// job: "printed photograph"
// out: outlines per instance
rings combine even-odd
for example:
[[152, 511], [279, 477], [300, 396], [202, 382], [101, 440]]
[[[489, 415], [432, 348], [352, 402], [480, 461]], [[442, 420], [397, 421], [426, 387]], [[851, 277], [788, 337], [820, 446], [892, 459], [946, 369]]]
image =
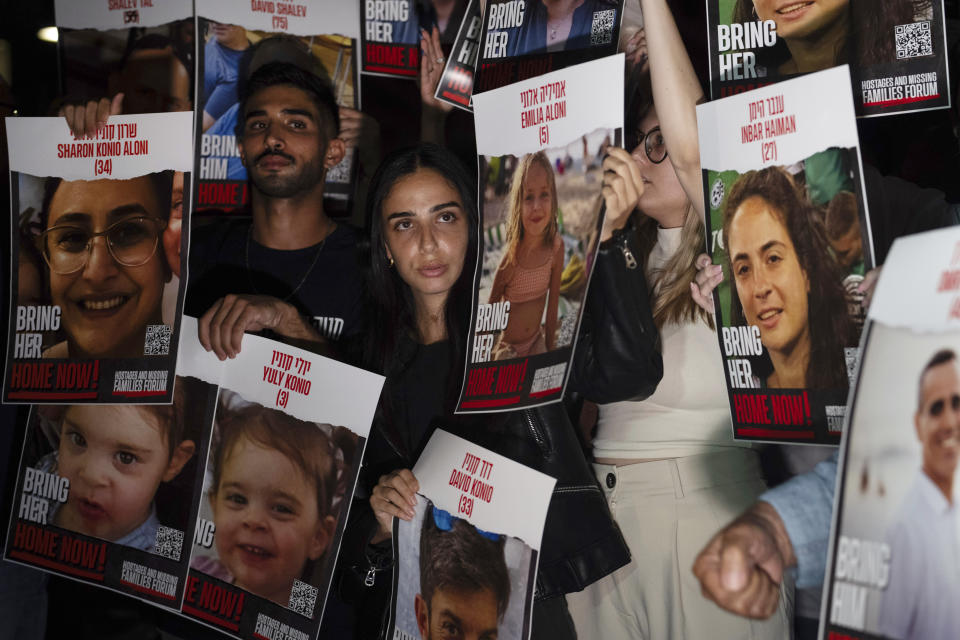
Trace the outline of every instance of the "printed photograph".
[[589, 267], [598, 233], [602, 176], [600, 168], [604, 154], [614, 138], [613, 130], [597, 130], [566, 146], [521, 156], [484, 157], [482, 165], [484, 250], [478, 300], [480, 304], [509, 303], [509, 316], [504, 330], [496, 332], [491, 360], [507, 360], [540, 354], [572, 345], [588, 279]]
[[519, 640], [527, 637], [532, 596], [536, 554], [519, 539], [478, 529], [467, 521], [437, 507], [426, 497], [419, 495], [412, 522], [400, 521], [396, 532], [397, 572], [393, 640], [436, 640], [446, 638], [483, 638], [505, 640]]
[[30, 308], [38, 318], [44, 314], [51, 316], [38, 324], [42, 338], [42, 357], [80, 359], [107, 358], [135, 358], [170, 355], [180, 284], [180, 256], [187, 250], [180, 230], [183, 213], [184, 173], [165, 171], [123, 180], [68, 181], [55, 177], [42, 178], [24, 174], [13, 174], [18, 184], [14, 242], [18, 262], [15, 298], [16, 306]]
[[208, 547], [201, 541], [194, 544], [191, 568], [311, 618], [318, 602], [322, 605], [336, 555], [340, 534], [361, 440], [347, 428], [302, 421], [283, 412], [248, 401], [235, 392], [221, 389], [209, 455], [199, 518], [214, 526], [206, 528], [214, 533]]
[[960, 621], [960, 610], [953, 604], [960, 595], [960, 529], [955, 512], [958, 460], [960, 443], [960, 335], [937, 333], [920, 333], [873, 323], [864, 354], [864, 361], [853, 402], [849, 436], [838, 497], [842, 498], [833, 547], [833, 564], [829, 582], [831, 591], [827, 619], [831, 625], [893, 639], [943, 639], [955, 637]]

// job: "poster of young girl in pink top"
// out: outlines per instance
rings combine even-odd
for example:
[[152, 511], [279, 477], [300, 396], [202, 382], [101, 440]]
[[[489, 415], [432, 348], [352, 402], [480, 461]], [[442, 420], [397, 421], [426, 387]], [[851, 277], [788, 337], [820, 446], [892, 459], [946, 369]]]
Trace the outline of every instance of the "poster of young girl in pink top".
[[593, 103], [589, 96], [622, 84], [623, 58], [607, 58], [565, 69], [488, 92], [474, 105], [478, 141], [482, 244], [475, 284], [475, 304], [465, 378], [458, 412], [508, 411], [558, 401], [563, 395], [602, 222], [602, 161], [608, 147], [616, 143], [622, 124], [622, 111]]

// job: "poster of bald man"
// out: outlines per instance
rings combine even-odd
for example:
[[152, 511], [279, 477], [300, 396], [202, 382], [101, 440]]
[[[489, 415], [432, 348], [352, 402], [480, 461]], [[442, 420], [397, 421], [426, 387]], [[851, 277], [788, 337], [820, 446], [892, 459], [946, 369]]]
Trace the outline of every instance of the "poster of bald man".
[[933, 640], [955, 638], [960, 627], [960, 525], [955, 484], [960, 453], [960, 313], [960, 231], [952, 229], [902, 239], [895, 244], [884, 267], [865, 330], [864, 351], [857, 380], [852, 392], [842, 448], [841, 468], [822, 616], [825, 634], [859, 638], [888, 638], [900, 640]]

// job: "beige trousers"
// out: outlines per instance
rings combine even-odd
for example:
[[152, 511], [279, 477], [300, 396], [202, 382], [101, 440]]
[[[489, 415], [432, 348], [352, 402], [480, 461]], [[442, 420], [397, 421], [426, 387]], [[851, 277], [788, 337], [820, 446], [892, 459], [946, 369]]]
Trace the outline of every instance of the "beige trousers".
[[703, 596], [697, 579], [691, 571], [695, 558], [712, 536], [742, 511], [765, 489], [755, 451], [731, 447], [728, 451], [621, 466], [594, 464], [596, 475], [607, 496], [608, 502], [632, 553], [632, 562], [580, 592], [566, 595], [580, 640], [770, 639], [782, 640], [792, 638], [793, 583], [782, 587], [779, 610], [767, 621], [753, 621], [725, 612]]

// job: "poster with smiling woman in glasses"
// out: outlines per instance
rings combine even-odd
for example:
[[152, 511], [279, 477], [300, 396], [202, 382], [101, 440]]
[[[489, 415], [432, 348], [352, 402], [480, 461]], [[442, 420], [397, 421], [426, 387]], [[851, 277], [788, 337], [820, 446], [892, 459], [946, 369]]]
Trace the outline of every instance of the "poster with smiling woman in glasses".
[[182, 194], [188, 193], [192, 159], [191, 112], [170, 113], [112, 117], [94, 137], [74, 138], [63, 118], [8, 118], [12, 224], [12, 285], [3, 400], [14, 403], [170, 403], [185, 279], [179, 256], [187, 254], [189, 219]]
[[863, 321], [861, 284], [873, 261], [872, 241], [866, 207], [854, 109], [846, 67], [823, 71], [697, 107], [706, 212], [707, 250], [723, 272], [723, 281], [713, 292], [735, 437], [739, 439], [837, 444], [841, 434], [849, 381], [857, 364], [859, 339]]

